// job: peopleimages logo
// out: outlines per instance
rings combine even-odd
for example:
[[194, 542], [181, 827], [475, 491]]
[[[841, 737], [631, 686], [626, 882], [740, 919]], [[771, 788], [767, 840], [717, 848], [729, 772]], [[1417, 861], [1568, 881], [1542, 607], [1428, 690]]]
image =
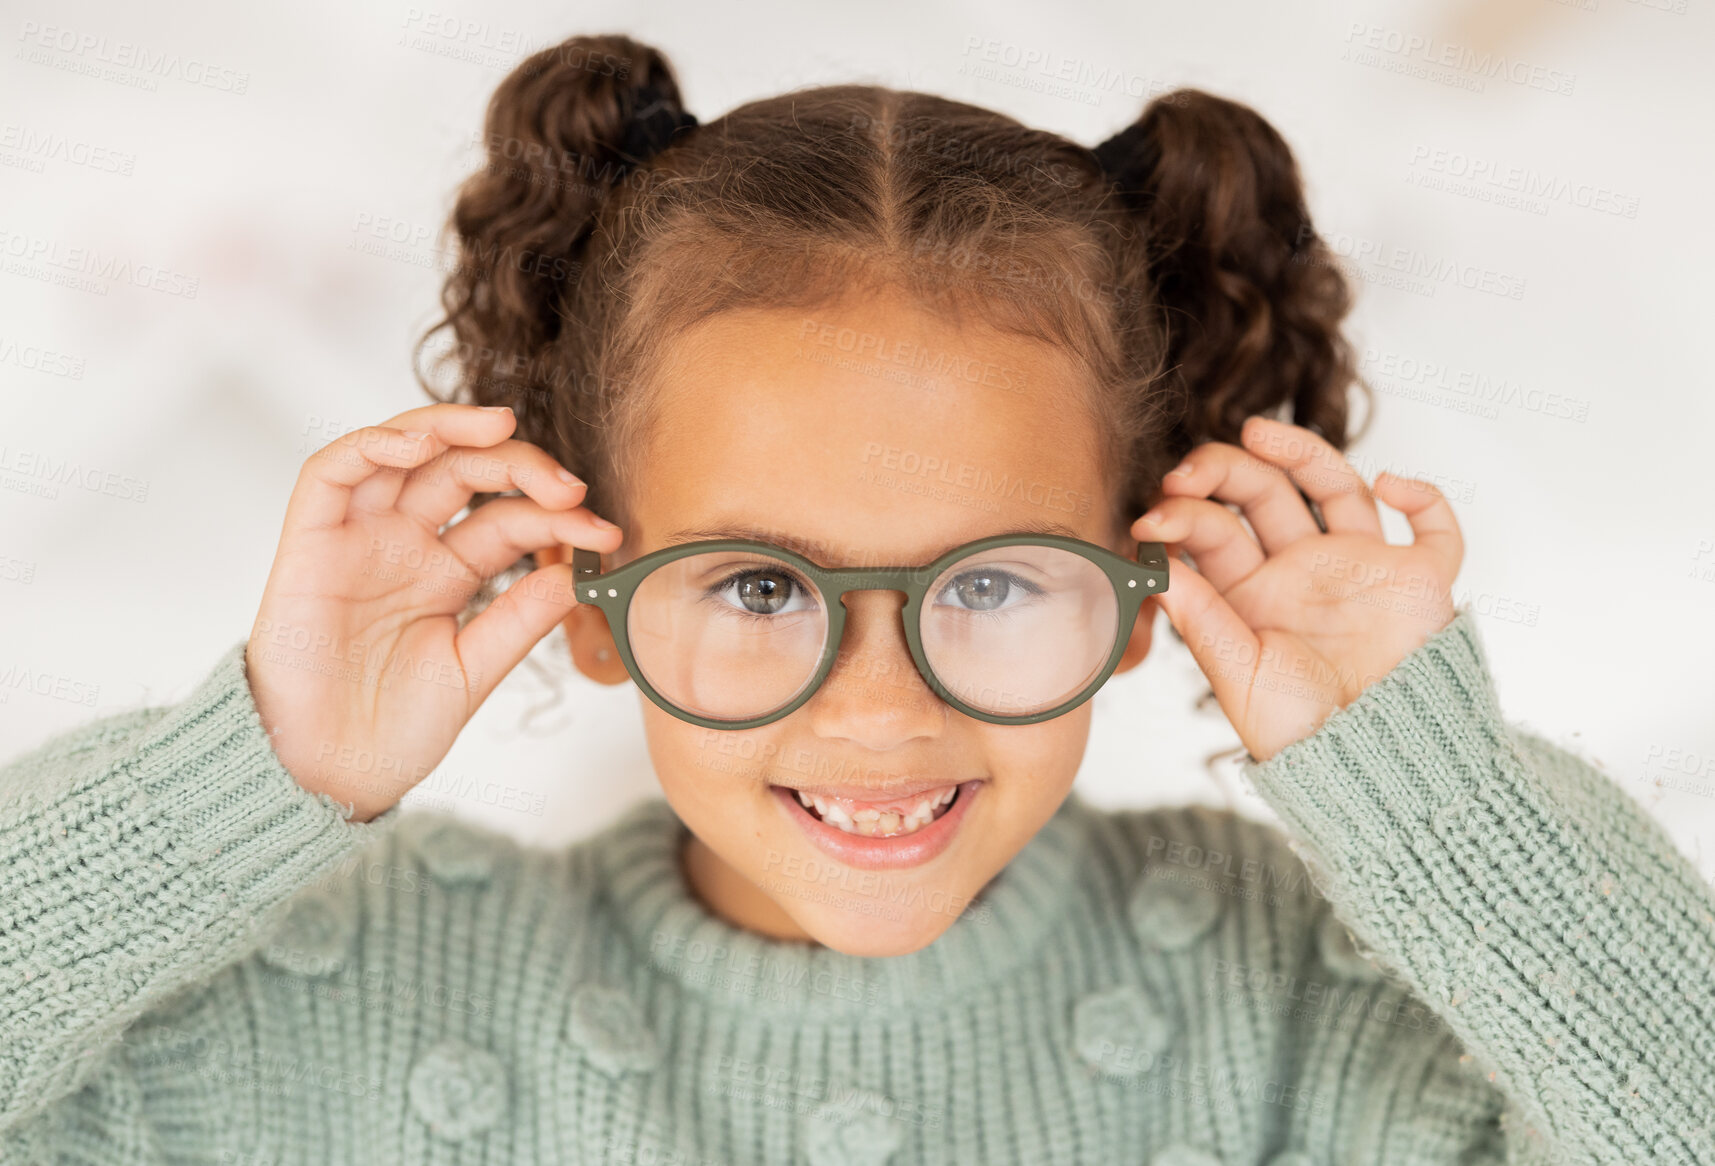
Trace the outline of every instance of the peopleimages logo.
[[1452, 367], [1444, 363], [1366, 346], [1361, 353], [1360, 370], [1371, 378], [1372, 387], [1399, 395], [1414, 396], [1433, 404], [1449, 403], [1463, 412], [1474, 412], [1491, 419], [1498, 416], [1500, 406], [1581, 423], [1588, 420], [1591, 400], [1525, 386], [1508, 377]]
[[73, 457], [63, 457], [38, 451], [31, 451], [0, 445], [0, 487], [57, 499], [60, 486], [70, 486], [128, 501], [147, 502], [150, 482], [116, 472], [88, 466]]
[[[1516, 195], [1520, 208], [1544, 214], [1549, 203], [1560, 202], [1573, 207], [1629, 219], [1636, 219], [1640, 202], [1638, 195], [1618, 192], [1610, 188], [1472, 154], [1420, 143], [1413, 150], [1410, 165], [1419, 185], [1492, 202], [1500, 195]], [[1431, 178], [1441, 181], [1442, 186], [1431, 182]]]
[[160, 265], [137, 262], [128, 257], [87, 246], [63, 246], [59, 240], [0, 229], [0, 256], [7, 272], [47, 280], [55, 276], [68, 278], [87, 277], [78, 289], [106, 295], [107, 281], [127, 283], [143, 289], [193, 299], [198, 295], [199, 278]]
[[[1046, 48], [1025, 46], [969, 34], [966, 38], [962, 54], [967, 60], [957, 69], [960, 74], [1000, 81], [1052, 95], [1072, 98], [1093, 105], [1100, 103], [1104, 94], [1121, 94], [1139, 100], [1174, 90], [1173, 83], [1081, 58], [1067, 56]], [[1007, 78], [1001, 71], [1012, 71], [1020, 75], [1019, 81]]]
[[1062, 486], [1051, 485], [1003, 472], [999, 473], [964, 461], [875, 442], [866, 442], [859, 479], [888, 485], [887, 475], [936, 480], [947, 485], [977, 492], [975, 496], [993, 500], [1015, 498], [1048, 509], [1085, 515], [1091, 512], [1092, 499], [1089, 494]]
[[162, 78], [238, 95], [246, 94], [251, 74], [176, 52], [161, 51], [125, 40], [28, 20], [22, 22], [17, 39], [26, 46], [19, 55], [35, 63], [100, 77], [106, 80], [121, 80], [120, 70], [130, 75], [130, 84], [153, 92]]
[[135, 154], [60, 133], [40, 130], [9, 122], [0, 126], [0, 151], [14, 151], [30, 164], [24, 168], [40, 172], [47, 161], [61, 161], [76, 166], [127, 176], [133, 173], [136, 161]]
[[935, 350], [914, 342], [806, 318], [799, 326], [798, 341], [850, 355], [857, 360], [919, 372], [932, 379], [923, 383], [932, 385], [938, 379], [979, 385], [983, 387], [1022, 391], [1027, 379], [1024, 371], [982, 360], [964, 353]]
[[1577, 75], [1534, 64], [1526, 60], [1398, 29], [1356, 21], [1349, 25], [1341, 58], [1444, 83], [1460, 83], [1460, 87], [1481, 91], [1486, 80], [1494, 79], [1562, 95], [1572, 95]]
[[[1527, 281], [1522, 277], [1373, 239], [1335, 231], [1320, 232], [1322, 240], [1333, 256], [1333, 260], [1301, 258], [1303, 251], [1293, 257], [1295, 262], [1325, 263], [1338, 268], [1341, 259], [1352, 266], [1346, 272], [1356, 278], [1366, 278], [1367, 268], [1398, 274], [1404, 279], [1428, 281], [1421, 285], [1432, 296], [1438, 285], [1452, 282], [1462, 288], [1515, 300], [1523, 300]], [[1306, 225], [1299, 228], [1297, 241], [1301, 248], [1318, 234], [1315, 228]]]

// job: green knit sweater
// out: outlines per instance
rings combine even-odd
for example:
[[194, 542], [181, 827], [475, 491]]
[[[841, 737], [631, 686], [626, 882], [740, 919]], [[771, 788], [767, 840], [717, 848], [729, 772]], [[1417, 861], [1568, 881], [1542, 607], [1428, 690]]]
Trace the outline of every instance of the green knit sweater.
[[[734, 929], [690, 897], [675, 858], [686, 832], [663, 800], [646, 801], [599, 835], [556, 851], [530, 848], [438, 815], [392, 811], [365, 825], [298, 787], [274, 756], [247, 687], [240, 643], [181, 704], [112, 716], [50, 741], [0, 771], [0, 1163], [347, 1163], [908, 1164], [1135, 1163], [1171, 1166], [1532, 1162], [1715, 1163], [1715, 897], [1649, 818], [1592, 766], [1502, 719], [1471, 613], [1464, 611], [1314, 734], [1245, 772], [1291, 834], [1212, 808], [1101, 812], [1075, 795], [935, 943], [902, 958], [865, 958]], [[878, 912], [899, 907], [857, 881], [812, 888]]]

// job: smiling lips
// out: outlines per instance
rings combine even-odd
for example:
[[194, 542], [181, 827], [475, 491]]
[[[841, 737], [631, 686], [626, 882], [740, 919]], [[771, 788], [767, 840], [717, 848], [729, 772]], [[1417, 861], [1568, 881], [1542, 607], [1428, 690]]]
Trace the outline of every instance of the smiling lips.
[[804, 789], [775, 785], [769, 789], [787, 815], [794, 819], [812, 843], [826, 855], [847, 866], [871, 870], [910, 868], [928, 863], [947, 848], [986, 780], [979, 778], [958, 783], [901, 787], [883, 797], [855, 798], [850, 794], [867, 792], [860, 788]]
[[958, 784], [950, 784], [906, 797], [895, 797], [884, 800], [864, 800], [803, 790], [793, 791], [799, 802], [818, 819], [847, 833], [870, 837], [889, 837], [912, 834], [926, 826], [946, 811], [958, 793]]

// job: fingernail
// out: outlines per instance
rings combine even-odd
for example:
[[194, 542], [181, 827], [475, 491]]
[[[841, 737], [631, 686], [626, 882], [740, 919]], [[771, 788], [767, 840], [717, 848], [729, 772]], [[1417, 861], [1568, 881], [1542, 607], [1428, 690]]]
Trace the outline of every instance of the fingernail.
[[579, 485], [583, 484], [581, 479], [564, 468], [560, 468], [557, 472], [559, 479], [569, 485]]
[[1192, 471], [1194, 467], [1188, 458], [1170, 471], [1170, 476], [1188, 476]]
[[1141, 516], [1140, 521], [1147, 524], [1156, 525], [1163, 521], [1163, 515], [1161, 511], [1157, 509], [1151, 509]]
[[405, 437], [414, 442], [419, 442], [425, 440], [431, 436], [427, 431], [413, 431], [407, 430], [402, 431]]
[[616, 525], [599, 516], [592, 515], [591, 520], [593, 525], [602, 529], [619, 529]]
[[482, 406], [483, 411], [500, 412], [512, 413], [511, 406]]

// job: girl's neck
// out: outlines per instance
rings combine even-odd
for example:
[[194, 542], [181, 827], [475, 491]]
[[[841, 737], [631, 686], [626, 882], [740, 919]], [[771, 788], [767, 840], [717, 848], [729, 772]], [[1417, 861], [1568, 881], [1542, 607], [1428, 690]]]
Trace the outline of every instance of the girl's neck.
[[773, 900], [736, 871], [694, 834], [689, 834], [679, 856], [680, 870], [691, 893], [710, 912], [732, 925], [775, 940], [816, 942]]

